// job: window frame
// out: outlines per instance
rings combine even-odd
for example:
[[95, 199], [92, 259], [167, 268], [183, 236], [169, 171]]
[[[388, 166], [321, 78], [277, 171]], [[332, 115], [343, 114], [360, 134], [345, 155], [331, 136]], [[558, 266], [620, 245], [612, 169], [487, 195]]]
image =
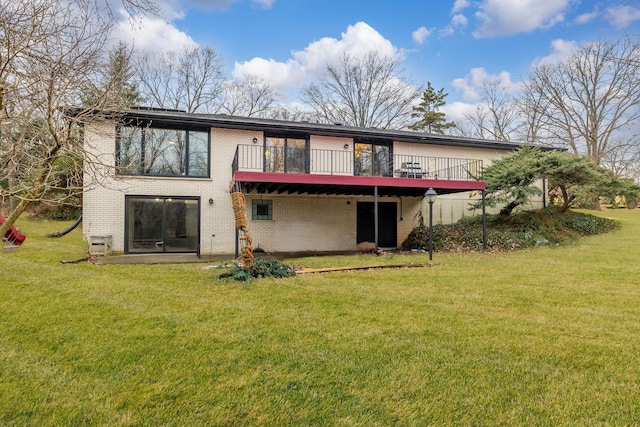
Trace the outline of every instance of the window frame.
[[[168, 125], [159, 123], [155, 124], [141, 122], [139, 123], [121, 123], [116, 125], [116, 135], [115, 158], [116, 174], [120, 176], [132, 176], [182, 178], [194, 178], [209, 179], [211, 176], [211, 133], [209, 128]], [[145, 172], [146, 167], [145, 163], [147, 136], [147, 132], [152, 133], [148, 130], [184, 132], [185, 140], [185, 145], [184, 152], [179, 159], [180, 165], [184, 164], [184, 173], [180, 174], [174, 174]], [[124, 129], [132, 129], [136, 131], [137, 145], [137, 164], [127, 165], [122, 165], [122, 140], [128, 136], [123, 136]], [[200, 153], [194, 149], [196, 142], [205, 142], [206, 146], [206, 170], [204, 175], [200, 174], [192, 174], [192, 166], [191, 164], [194, 160], [194, 154]], [[201, 138], [192, 138], [192, 135], [198, 133], [206, 134], [206, 142], [201, 140]]]
[[[252, 220], [273, 220], [273, 200], [269, 199], [252, 199]], [[258, 205], [267, 206], [267, 214], [263, 215], [258, 215]]]
[[[273, 133], [268, 133], [264, 135], [263, 150], [263, 172], [284, 173], [299, 173], [310, 174], [310, 138], [308, 134], [295, 134], [289, 133], [285, 134]], [[289, 150], [294, 149], [298, 150], [301, 148], [295, 147], [289, 147], [288, 140], [303, 140], [305, 143], [303, 150], [304, 150], [304, 164], [303, 171], [297, 170], [289, 171], [288, 158]], [[283, 163], [282, 170], [272, 170], [267, 166], [271, 163], [268, 157], [269, 150], [273, 147], [282, 148], [283, 152]], [[268, 145], [270, 139], [284, 139], [284, 147]]]
[[[393, 176], [393, 140], [378, 140], [362, 138], [356, 138], [353, 142], [353, 150], [354, 154], [353, 159], [353, 168], [355, 176], [378, 176], [389, 177]], [[357, 154], [357, 147], [360, 145], [367, 145], [371, 147], [370, 155], [371, 169], [371, 173], [365, 173], [360, 166], [359, 162], [359, 158]], [[381, 169], [380, 167], [377, 148], [379, 148], [381, 147], [387, 150], [388, 159], [387, 160], [386, 169]]]
[[[190, 253], [194, 253], [200, 256], [201, 223], [201, 198], [196, 196], [144, 195], [125, 195], [124, 224], [124, 254], [158, 253], [170, 253], [175, 254]], [[177, 201], [195, 203], [196, 222], [191, 224], [195, 229], [195, 235], [191, 234], [187, 236], [196, 241], [191, 242], [193, 247], [189, 247], [185, 250], [170, 249], [172, 246], [167, 244], [166, 239], [168, 229], [175, 224], [168, 221], [168, 214], [169, 204]], [[132, 246], [135, 239], [135, 218], [132, 218], [131, 203], [140, 202], [155, 202], [161, 211], [161, 214], [156, 216], [156, 219], [160, 225], [158, 239], [149, 239], [150, 249], [137, 248]]]

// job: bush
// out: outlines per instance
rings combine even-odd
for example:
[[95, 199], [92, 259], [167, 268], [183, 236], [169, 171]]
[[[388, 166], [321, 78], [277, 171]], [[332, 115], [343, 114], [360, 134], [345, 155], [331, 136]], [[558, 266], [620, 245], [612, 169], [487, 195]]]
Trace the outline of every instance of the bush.
[[[499, 215], [487, 215], [487, 249], [493, 251], [508, 251], [549, 244], [559, 244], [574, 240], [582, 236], [604, 233], [619, 228], [619, 223], [610, 219], [602, 218], [587, 214], [569, 211], [563, 213], [556, 209], [550, 208], [538, 211], [524, 212], [509, 216]], [[451, 225], [437, 225], [433, 227], [433, 250], [462, 252], [483, 250], [482, 217], [462, 218], [458, 223]], [[422, 224], [414, 228], [402, 244], [403, 249], [428, 249], [429, 241], [429, 229]]]
[[237, 281], [248, 282], [254, 278], [269, 277], [280, 278], [293, 276], [297, 275], [293, 267], [275, 260], [264, 259], [260, 258], [255, 258], [252, 267], [246, 268], [236, 265], [228, 272], [224, 273], [219, 276], [220, 279], [230, 278]]
[[620, 226], [618, 222], [605, 218], [598, 217], [584, 213], [574, 212], [568, 212], [568, 214], [561, 217], [563, 223], [567, 228], [576, 232], [583, 236], [599, 234], [615, 230]]
[[77, 205], [55, 204], [39, 203], [31, 209], [33, 218], [39, 220], [46, 220], [63, 221], [76, 220], [82, 213], [82, 207]]

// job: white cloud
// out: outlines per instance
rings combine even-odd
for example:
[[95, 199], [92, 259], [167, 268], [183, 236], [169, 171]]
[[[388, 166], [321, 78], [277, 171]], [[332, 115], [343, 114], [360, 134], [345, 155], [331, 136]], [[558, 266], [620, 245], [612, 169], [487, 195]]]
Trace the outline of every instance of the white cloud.
[[452, 10], [451, 13], [455, 13], [468, 7], [470, 4], [469, 0], [455, 0], [455, 2]]
[[640, 20], [640, 10], [634, 7], [623, 5], [625, 6], [620, 6], [608, 8], [605, 13], [605, 17], [608, 22], [615, 28], [619, 30], [625, 29], [631, 24], [636, 21]]
[[510, 35], [525, 32], [530, 32], [538, 28], [549, 28], [564, 20], [564, 13], [570, 4], [572, 0], [483, 0], [475, 16], [481, 23], [478, 29], [474, 32], [474, 36], [480, 38]]
[[412, 35], [413, 40], [418, 44], [423, 44], [426, 40], [431, 34], [432, 30], [426, 28], [426, 27], [422, 26], [413, 32]]
[[[196, 8], [206, 10], [225, 10], [230, 8], [232, 4], [239, 2], [243, 0], [185, 0], [186, 4], [187, 4]], [[267, 9], [271, 8], [275, 0], [253, 0], [249, 1], [255, 6], [262, 8]]]
[[455, 31], [453, 27], [452, 26], [448, 26], [444, 28], [442, 28], [439, 32], [439, 37], [442, 38], [447, 37], [455, 33]]
[[512, 82], [510, 73], [505, 71], [498, 74], [490, 74], [482, 67], [472, 68], [468, 74], [463, 78], [454, 79], [452, 83], [455, 89], [463, 92], [463, 98], [470, 101], [479, 101], [481, 97], [481, 93], [482, 89], [487, 83], [496, 84], [500, 87], [505, 89], [510, 92], [516, 92], [521, 89], [521, 83]]
[[600, 12], [596, 10], [592, 12], [583, 14], [575, 18], [574, 22], [578, 24], [587, 24], [591, 22], [597, 18], [600, 14]]
[[272, 7], [275, 0], [253, 0], [252, 2], [263, 8], [268, 9]]
[[254, 76], [270, 80], [277, 87], [284, 91], [294, 90], [322, 75], [328, 65], [336, 63], [337, 59], [343, 54], [359, 55], [374, 51], [385, 57], [396, 57], [401, 54], [392, 44], [374, 29], [364, 22], [359, 22], [348, 27], [346, 32], [342, 33], [341, 39], [325, 37], [308, 45], [304, 50], [292, 52], [292, 57], [284, 62], [256, 57], [246, 62], [235, 62], [232, 74], [235, 79], [244, 79], [250, 76]]
[[468, 20], [465, 15], [459, 14], [457, 14], [453, 16], [451, 20], [451, 24], [455, 27], [464, 27], [468, 24]]
[[574, 52], [578, 49], [578, 44], [574, 41], [568, 41], [560, 39], [556, 39], [551, 42], [551, 53], [545, 57], [534, 59], [532, 66], [541, 66], [558, 64], [566, 59]]
[[456, 28], [461, 28], [466, 27], [468, 21], [467, 17], [461, 14], [456, 14], [452, 17], [450, 25], [439, 30], [439, 37], [442, 38], [449, 36], [455, 33]]
[[471, 116], [475, 113], [478, 104], [473, 104], [461, 102], [456, 102], [444, 105], [441, 109], [442, 112], [446, 114], [447, 121], [452, 121], [456, 123], [463, 123], [467, 120], [466, 117]]
[[179, 30], [172, 24], [161, 18], [156, 18], [144, 17], [138, 18], [133, 21], [127, 20], [119, 23], [116, 33], [119, 40], [123, 41], [133, 46], [138, 50], [150, 52], [160, 52], [172, 50], [179, 50], [186, 47], [194, 47], [198, 44], [187, 34]]

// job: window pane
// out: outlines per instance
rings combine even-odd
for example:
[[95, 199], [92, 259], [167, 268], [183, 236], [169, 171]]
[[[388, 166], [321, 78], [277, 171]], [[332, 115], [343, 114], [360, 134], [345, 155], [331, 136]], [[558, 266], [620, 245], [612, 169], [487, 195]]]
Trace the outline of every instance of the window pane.
[[373, 171], [372, 166], [372, 159], [373, 155], [372, 148], [373, 148], [371, 144], [355, 143], [355, 155], [354, 174], [357, 175], [371, 176]]
[[208, 136], [208, 132], [201, 132], [189, 131], [189, 168], [188, 175], [198, 177], [207, 177], [209, 173], [208, 166], [209, 153], [208, 149], [209, 145]]
[[252, 202], [252, 220], [271, 220], [273, 211], [272, 200], [257, 200], [253, 199]]
[[127, 199], [128, 213], [127, 217], [128, 253], [151, 252], [196, 252], [198, 243], [198, 201], [194, 199], [172, 198], [160, 197], [156, 198], [146, 197], [132, 197]]
[[128, 245], [129, 252], [157, 252], [163, 250], [162, 226], [163, 224], [163, 199], [151, 199], [129, 198], [128, 223], [128, 234], [129, 238]]
[[141, 128], [133, 127], [126, 127], [124, 126], [119, 128], [118, 143], [117, 164], [118, 168], [117, 172], [121, 174], [138, 174], [141, 160], [142, 134]]
[[185, 175], [186, 132], [178, 130], [158, 129], [147, 128], [145, 134], [144, 167], [144, 174], [157, 175]]
[[186, 251], [191, 252], [197, 250], [198, 218], [198, 204], [196, 200], [173, 199], [166, 199], [165, 204], [165, 216], [166, 220], [164, 238], [164, 250], [167, 252], [182, 252]]
[[375, 152], [374, 175], [379, 176], [391, 176], [392, 165], [390, 163], [390, 150], [388, 146], [376, 145], [374, 146]]
[[285, 162], [284, 151], [286, 140], [285, 138], [274, 138], [270, 137], [266, 138], [265, 159], [265, 164], [266, 172], [284, 172], [284, 166]]
[[305, 160], [305, 156], [306, 140], [302, 139], [287, 139], [286, 144], [286, 172], [295, 173], [306, 173]]

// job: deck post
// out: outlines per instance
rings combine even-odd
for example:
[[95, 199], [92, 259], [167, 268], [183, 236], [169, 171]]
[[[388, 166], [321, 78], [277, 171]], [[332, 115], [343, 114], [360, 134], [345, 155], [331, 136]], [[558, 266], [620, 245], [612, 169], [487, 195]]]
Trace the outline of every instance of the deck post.
[[486, 212], [486, 192], [484, 189], [482, 192], [482, 216], [483, 238], [483, 249], [486, 250], [487, 248], [487, 233]]
[[378, 254], [378, 243], [379, 239], [378, 232], [378, 224], [379, 220], [378, 209], [378, 185], [374, 186], [374, 227], [375, 253]]

